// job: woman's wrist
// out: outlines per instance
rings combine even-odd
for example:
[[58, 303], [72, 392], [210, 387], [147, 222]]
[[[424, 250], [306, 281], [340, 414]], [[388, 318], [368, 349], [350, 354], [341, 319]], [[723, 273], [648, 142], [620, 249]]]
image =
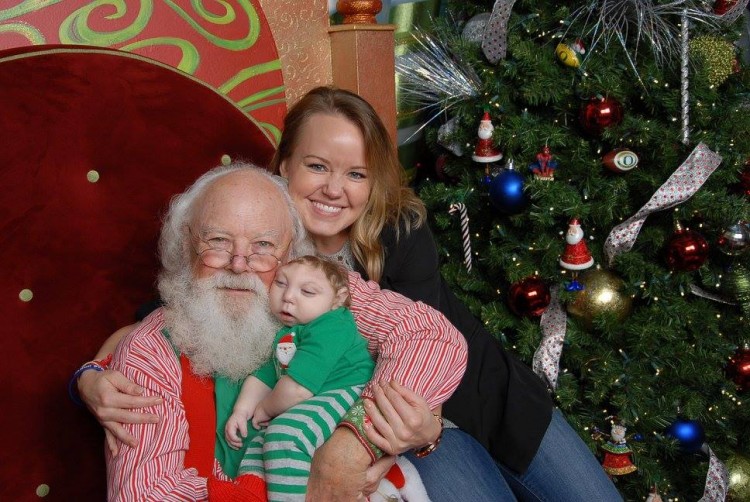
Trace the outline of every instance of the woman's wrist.
[[436, 450], [442, 438], [443, 430], [443, 421], [442, 416], [437, 414], [433, 414], [433, 416], [436, 420], [436, 422], [439, 426], [439, 431], [437, 437], [432, 441], [421, 447], [417, 448], [413, 450], [414, 455], [418, 458], [422, 458], [430, 454]]
[[102, 359], [89, 361], [80, 366], [73, 374], [69, 382], [68, 389], [71, 400], [79, 406], [83, 407], [84, 405], [80, 398], [78, 383], [83, 374], [89, 371], [102, 372], [108, 367], [112, 359], [112, 354], [109, 354], [108, 356]]

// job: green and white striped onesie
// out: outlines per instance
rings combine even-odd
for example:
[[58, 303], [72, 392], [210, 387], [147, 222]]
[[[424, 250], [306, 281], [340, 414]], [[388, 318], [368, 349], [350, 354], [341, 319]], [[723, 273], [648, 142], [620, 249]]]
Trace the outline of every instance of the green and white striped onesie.
[[[352, 314], [347, 308], [342, 307], [322, 315], [308, 324], [282, 328], [277, 333], [273, 345], [275, 349], [272, 359], [253, 374], [272, 389], [281, 376], [286, 375], [313, 393], [313, 397], [298, 404], [271, 420], [268, 427], [260, 431], [250, 440], [237, 475], [253, 474], [265, 479], [270, 501], [304, 500], [312, 455], [332, 434], [337, 424], [357, 399], [374, 371], [375, 364], [367, 349], [366, 341], [358, 332]], [[252, 431], [252, 423], [248, 421], [248, 427]]]

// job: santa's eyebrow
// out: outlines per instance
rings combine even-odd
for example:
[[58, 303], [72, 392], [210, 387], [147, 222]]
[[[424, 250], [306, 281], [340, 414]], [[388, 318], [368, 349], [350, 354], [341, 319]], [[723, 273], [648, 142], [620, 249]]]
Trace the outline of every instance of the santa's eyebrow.
[[[281, 232], [276, 229], [269, 229], [261, 232], [257, 232], [248, 237], [250, 241], [267, 240], [273, 240], [278, 241], [280, 238]], [[232, 232], [223, 228], [216, 226], [212, 226], [208, 225], [200, 229], [200, 236], [203, 237], [207, 234], [211, 233], [218, 234], [234, 239], [236, 239], [238, 236]]]

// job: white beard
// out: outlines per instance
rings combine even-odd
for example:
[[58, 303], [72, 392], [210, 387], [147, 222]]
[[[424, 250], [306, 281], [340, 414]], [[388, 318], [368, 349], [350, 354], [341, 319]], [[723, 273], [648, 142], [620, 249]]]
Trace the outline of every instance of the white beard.
[[[195, 279], [188, 271], [172, 277], [159, 276], [159, 290], [166, 304], [164, 311], [165, 322], [174, 345], [190, 359], [192, 368], [196, 375], [209, 376], [214, 373], [236, 380], [242, 379], [255, 370], [271, 356], [274, 335], [281, 325], [270, 313], [266, 286], [254, 275], [237, 275], [221, 272], [205, 279]], [[221, 287], [252, 290], [256, 294], [250, 299], [238, 299], [229, 297], [222, 292]]]
[[491, 124], [480, 124], [478, 131], [478, 137], [481, 139], [488, 139], [492, 137], [494, 128]]
[[566, 234], [566, 240], [565, 238], [567, 244], [574, 245], [581, 241], [583, 237], [583, 231], [579, 228], [575, 230], [569, 230]]

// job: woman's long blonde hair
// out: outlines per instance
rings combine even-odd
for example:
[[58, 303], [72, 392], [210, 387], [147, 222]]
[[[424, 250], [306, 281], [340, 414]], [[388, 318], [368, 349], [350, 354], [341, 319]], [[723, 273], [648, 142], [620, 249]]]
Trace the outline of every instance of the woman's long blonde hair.
[[396, 227], [397, 236], [402, 223], [407, 232], [422, 225], [426, 217], [425, 205], [408, 186], [392, 140], [381, 120], [370, 104], [359, 96], [351, 92], [333, 87], [317, 87], [308, 92], [290, 109], [285, 118], [281, 140], [270, 165], [273, 172], [278, 174], [282, 162], [291, 157], [303, 128], [311, 116], [318, 114], [341, 116], [359, 128], [364, 139], [366, 165], [371, 182], [371, 192], [364, 211], [350, 229], [350, 243], [355, 259], [362, 265], [370, 280], [379, 281], [383, 272], [384, 254], [380, 238], [383, 228], [390, 224]]

